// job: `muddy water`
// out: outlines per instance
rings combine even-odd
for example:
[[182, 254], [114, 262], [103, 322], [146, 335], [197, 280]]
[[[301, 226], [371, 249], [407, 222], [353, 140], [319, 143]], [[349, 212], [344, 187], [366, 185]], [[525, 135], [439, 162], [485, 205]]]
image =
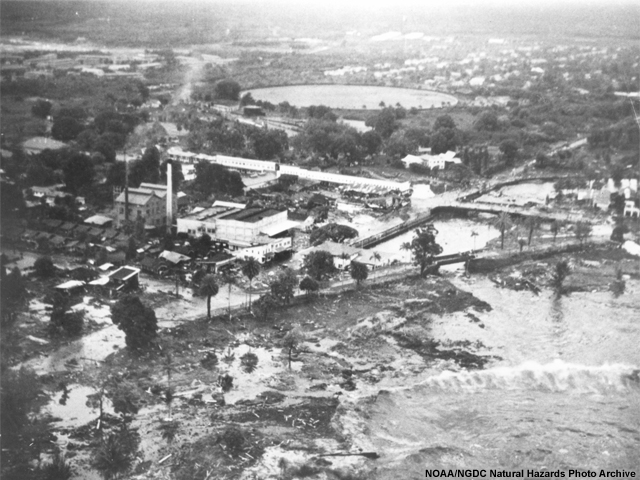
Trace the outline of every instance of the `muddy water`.
[[425, 468], [564, 469], [615, 469], [640, 470], [640, 382], [637, 377], [640, 363], [640, 282], [630, 280], [626, 294], [615, 300], [607, 293], [576, 293], [557, 302], [548, 292], [537, 297], [530, 293], [499, 289], [486, 279], [456, 280], [459, 286], [494, 306], [490, 313], [473, 312], [482, 323], [471, 322], [464, 314], [450, 315], [434, 320], [432, 332], [436, 339], [481, 342], [474, 352], [501, 356], [487, 370], [468, 372], [450, 366], [417, 378], [413, 384], [381, 392], [363, 420], [363, 444], [383, 454], [375, 479], [424, 478]]
[[114, 325], [112, 325], [85, 336], [57, 350], [45, 357], [40, 357], [31, 360], [22, 365], [33, 369], [38, 375], [69, 370], [74, 368], [74, 365], [80, 367], [87, 362], [98, 362], [103, 360], [112, 353], [125, 346], [125, 334]]
[[[80, 385], [69, 385], [66, 398], [61, 390], [55, 394], [45, 409], [50, 414], [54, 417], [61, 419], [60, 426], [67, 428], [73, 428], [82, 426], [92, 421], [96, 421], [99, 415], [98, 409], [87, 406], [87, 397], [95, 393], [95, 390], [91, 387]], [[111, 404], [108, 398], [104, 398], [104, 411], [113, 415]]]
[[[438, 221], [434, 222], [434, 226], [438, 230], [437, 241], [443, 248], [443, 254], [449, 254], [456, 253], [473, 249], [479, 249], [484, 247], [488, 241], [499, 236], [499, 231], [492, 227], [481, 223], [463, 219], [454, 219], [446, 221]], [[399, 249], [404, 242], [410, 242], [414, 236], [414, 231], [410, 231], [403, 234], [378, 245], [372, 249], [392, 254], [404, 262], [411, 262], [411, 252]], [[477, 233], [477, 236], [471, 236], [472, 231]]]

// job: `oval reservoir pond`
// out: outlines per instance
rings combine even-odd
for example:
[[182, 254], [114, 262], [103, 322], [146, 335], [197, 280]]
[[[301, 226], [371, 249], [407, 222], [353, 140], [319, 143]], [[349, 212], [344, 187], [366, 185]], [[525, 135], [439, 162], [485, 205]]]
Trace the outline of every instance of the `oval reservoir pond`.
[[381, 101], [388, 105], [394, 105], [399, 104], [406, 108], [414, 108], [424, 109], [441, 107], [445, 104], [455, 105], [458, 101], [456, 97], [443, 93], [425, 90], [372, 86], [342, 85], [295, 85], [252, 89], [241, 93], [251, 93], [254, 99], [266, 101], [277, 104], [286, 101], [298, 107], [307, 107], [313, 105], [325, 105], [331, 108], [342, 109], [367, 109], [372, 110], [379, 109]]

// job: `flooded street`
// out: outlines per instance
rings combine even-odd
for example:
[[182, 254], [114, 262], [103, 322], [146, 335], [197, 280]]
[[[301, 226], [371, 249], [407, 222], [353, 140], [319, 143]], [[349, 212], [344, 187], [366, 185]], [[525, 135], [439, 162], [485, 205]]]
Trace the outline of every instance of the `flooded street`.
[[453, 280], [456, 285], [490, 304], [493, 311], [472, 313], [481, 323], [472, 323], [465, 312], [434, 318], [431, 330], [436, 341], [471, 342], [478, 354], [498, 356], [486, 370], [466, 371], [447, 365], [416, 377], [414, 386], [385, 390], [379, 394], [364, 422], [370, 448], [384, 453], [376, 479], [423, 478], [424, 468], [490, 468], [512, 470], [524, 468], [547, 469], [615, 469], [640, 470], [640, 384], [638, 377], [640, 354], [638, 343], [640, 336], [640, 281], [628, 281], [626, 294], [615, 300], [608, 292], [572, 294], [557, 301], [547, 290], [539, 295], [496, 288], [489, 280], [474, 276], [471, 280]]

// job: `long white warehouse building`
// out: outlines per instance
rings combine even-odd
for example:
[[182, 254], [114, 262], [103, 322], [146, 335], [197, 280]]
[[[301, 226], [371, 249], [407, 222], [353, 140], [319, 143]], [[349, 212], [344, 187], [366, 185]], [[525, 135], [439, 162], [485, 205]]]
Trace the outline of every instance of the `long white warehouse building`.
[[309, 170], [294, 165], [282, 164], [275, 162], [249, 159], [219, 155], [196, 154], [191, 152], [187, 152], [173, 146], [167, 152], [171, 160], [187, 164], [194, 164], [202, 161], [206, 161], [222, 165], [226, 167], [241, 170], [268, 172], [276, 172], [278, 176], [285, 174], [294, 175], [303, 179], [313, 180], [346, 185], [366, 186], [398, 191], [403, 193], [411, 191], [410, 181], [401, 183], [388, 180], [375, 179]]

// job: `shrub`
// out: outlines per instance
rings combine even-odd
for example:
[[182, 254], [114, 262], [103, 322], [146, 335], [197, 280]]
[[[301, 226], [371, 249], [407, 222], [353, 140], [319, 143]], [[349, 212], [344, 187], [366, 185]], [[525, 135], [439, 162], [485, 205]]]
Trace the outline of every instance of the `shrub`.
[[240, 357], [242, 369], [247, 373], [252, 373], [257, 367], [258, 362], [258, 358], [256, 354], [252, 352], [248, 352]]
[[46, 278], [54, 276], [56, 271], [53, 261], [50, 256], [44, 256], [37, 259], [34, 264], [34, 268], [36, 275]]
[[54, 457], [51, 463], [46, 465], [41, 468], [42, 476], [41, 475], [42, 480], [69, 480], [73, 474], [71, 467], [67, 464], [64, 456], [58, 453]]
[[226, 429], [223, 433], [219, 439], [219, 442], [223, 444], [227, 451], [233, 456], [239, 455], [242, 451], [245, 443], [245, 439], [242, 431], [236, 428], [232, 427]]

